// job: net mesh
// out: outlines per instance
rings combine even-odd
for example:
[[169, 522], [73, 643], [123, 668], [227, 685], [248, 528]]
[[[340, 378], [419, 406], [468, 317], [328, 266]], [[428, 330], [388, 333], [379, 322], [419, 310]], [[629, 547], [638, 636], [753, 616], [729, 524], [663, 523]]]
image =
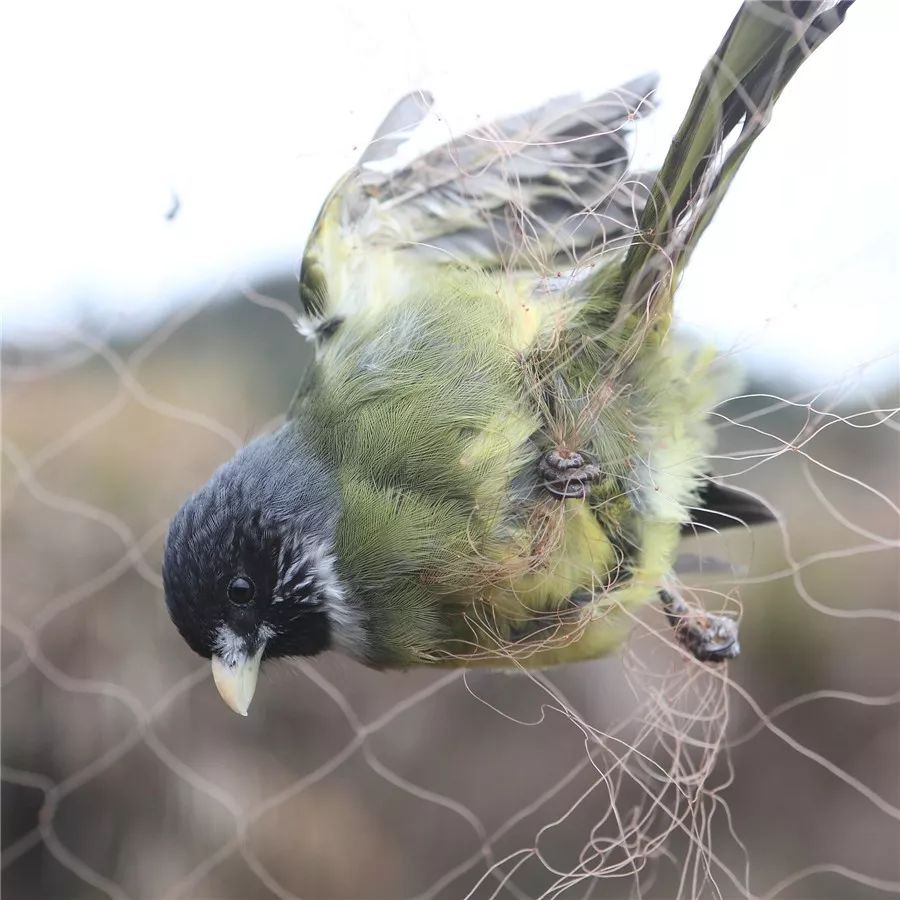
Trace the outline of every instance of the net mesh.
[[[252, 318], [255, 333], [283, 329], [281, 316], [246, 300], [183, 311], [133, 348], [88, 334], [39, 365], [6, 360], [4, 643], [5, 875], [11, 895], [26, 896], [42, 884], [47, 896], [175, 897], [414, 896], [548, 896], [589, 892], [603, 878], [613, 896], [833, 896], [899, 889], [890, 848], [897, 834], [895, 651], [896, 647], [897, 447], [896, 408], [883, 403], [839, 413], [825, 401], [743, 396], [722, 407], [722, 464], [773, 500], [783, 517], [770, 531], [705, 538], [700, 550], [698, 598], [710, 609], [741, 597], [744, 657], [727, 670], [693, 665], [674, 649], [659, 612], [639, 618], [624, 656], [526, 677], [479, 673], [376, 675], [337, 658], [273, 672], [263, 686], [251, 719], [239, 721], [219, 704], [204, 664], [195, 663], [172, 632], [161, 603], [158, 558], [167, 516], [191, 484], [240, 445], [258, 414], [234, 357], [227, 376], [199, 359], [189, 323], [204, 314]], [[720, 572], [715, 559], [743, 560], [749, 574]]]
[[135, 338], [94, 326], [68, 332], [49, 350], [4, 346], [3, 875], [7, 896], [146, 898], [842, 897], [900, 893], [897, 687], [900, 446], [896, 394], [855, 371], [817, 390], [784, 397], [764, 380], [717, 408], [717, 472], [767, 499], [780, 515], [777, 525], [754, 533], [740, 528], [686, 545], [680, 563], [682, 591], [706, 608], [740, 610], [744, 655], [726, 668], [700, 665], [674, 643], [661, 609], [642, 610], [620, 655], [563, 669], [512, 676], [488, 671], [378, 673], [336, 657], [270, 667], [247, 721], [223, 708], [207, 671], [177, 639], [162, 605], [159, 558], [169, 516], [187, 494], [251, 437], [276, 425], [307, 360], [295, 334], [296, 286], [290, 278], [253, 286], [229, 276], [216, 294], [183, 305], [147, 333]]

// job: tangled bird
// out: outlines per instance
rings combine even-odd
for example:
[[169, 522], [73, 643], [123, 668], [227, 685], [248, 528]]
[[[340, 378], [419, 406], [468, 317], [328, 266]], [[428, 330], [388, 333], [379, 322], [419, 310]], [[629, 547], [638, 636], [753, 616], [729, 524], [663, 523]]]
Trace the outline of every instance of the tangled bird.
[[688, 112], [658, 173], [630, 170], [630, 134], [635, 121], [652, 110], [655, 78], [647, 75], [589, 101], [567, 96], [451, 141], [398, 168], [385, 165], [430, 111], [430, 96], [412, 93], [395, 104], [356, 166], [342, 178], [325, 202], [304, 253], [300, 279], [301, 331], [316, 347], [282, 427], [247, 445], [186, 502], [171, 523], [162, 564], [169, 615], [191, 649], [211, 660], [216, 686], [231, 709], [246, 715], [262, 662], [337, 649], [376, 669], [419, 665], [537, 667], [597, 657], [621, 644], [637, 607], [658, 596], [681, 644], [699, 660], [717, 662], [738, 654], [736, 620], [689, 607], [669, 579], [683, 533], [768, 522], [772, 515], [761, 502], [710, 477], [711, 409], [734, 389], [732, 374], [711, 351], [689, 344], [671, 327], [673, 299], [683, 268], [785, 85], [812, 51], [841, 23], [849, 4], [754, 2], [743, 4], [701, 78]]

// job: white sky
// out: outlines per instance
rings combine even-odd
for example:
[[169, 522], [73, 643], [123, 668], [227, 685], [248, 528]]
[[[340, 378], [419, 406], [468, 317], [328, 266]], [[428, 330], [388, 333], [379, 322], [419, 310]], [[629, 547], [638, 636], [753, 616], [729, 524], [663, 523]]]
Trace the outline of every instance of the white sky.
[[[145, 319], [176, 299], [221, 283], [223, 276], [295, 269], [303, 241], [324, 196], [399, 94], [425, 87], [435, 94], [443, 120], [435, 128], [458, 133], [481, 119], [527, 107], [558, 93], [599, 91], [649, 69], [662, 74], [662, 106], [637, 148], [645, 161], [660, 162], [702, 68], [738, 6], [727, 1], [510, 3], [383, 1], [376, 3], [61, 3], [56, 6], [23, 2], [6, 9], [0, 39], [3, 138], [0, 168], [0, 236], [4, 325], [8, 336], [53, 333], [87, 310], [128, 323]], [[779, 103], [768, 131], [758, 142], [694, 259], [679, 296], [680, 317], [748, 358], [813, 386], [838, 379], [857, 366], [881, 359], [877, 377], [896, 378], [900, 323], [898, 227], [896, 40], [900, 30], [900, 3], [868, 0], [851, 9], [845, 24], [805, 65]], [[176, 192], [181, 210], [172, 222], [164, 219]]]

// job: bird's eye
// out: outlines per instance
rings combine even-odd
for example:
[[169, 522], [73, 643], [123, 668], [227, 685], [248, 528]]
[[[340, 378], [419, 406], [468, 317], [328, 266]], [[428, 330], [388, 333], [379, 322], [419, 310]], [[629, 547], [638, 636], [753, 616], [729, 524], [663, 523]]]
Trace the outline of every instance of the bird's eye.
[[255, 593], [255, 586], [253, 582], [245, 576], [237, 576], [231, 580], [228, 586], [228, 597], [231, 602], [240, 605], [245, 605], [253, 600]]

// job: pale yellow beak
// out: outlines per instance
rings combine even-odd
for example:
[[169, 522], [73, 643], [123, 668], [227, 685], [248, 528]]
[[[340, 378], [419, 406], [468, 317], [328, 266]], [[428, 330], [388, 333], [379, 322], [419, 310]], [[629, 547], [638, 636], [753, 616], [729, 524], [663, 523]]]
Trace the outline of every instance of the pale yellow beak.
[[240, 715], [246, 716], [255, 692], [261, 660], [264, 648], [264, 644], [250, 657], [239, 658], [233, 665], [229, 665], [216, 655], [212, 655], [212, 671], [215, 684], [221, 697], [230, 708]]

